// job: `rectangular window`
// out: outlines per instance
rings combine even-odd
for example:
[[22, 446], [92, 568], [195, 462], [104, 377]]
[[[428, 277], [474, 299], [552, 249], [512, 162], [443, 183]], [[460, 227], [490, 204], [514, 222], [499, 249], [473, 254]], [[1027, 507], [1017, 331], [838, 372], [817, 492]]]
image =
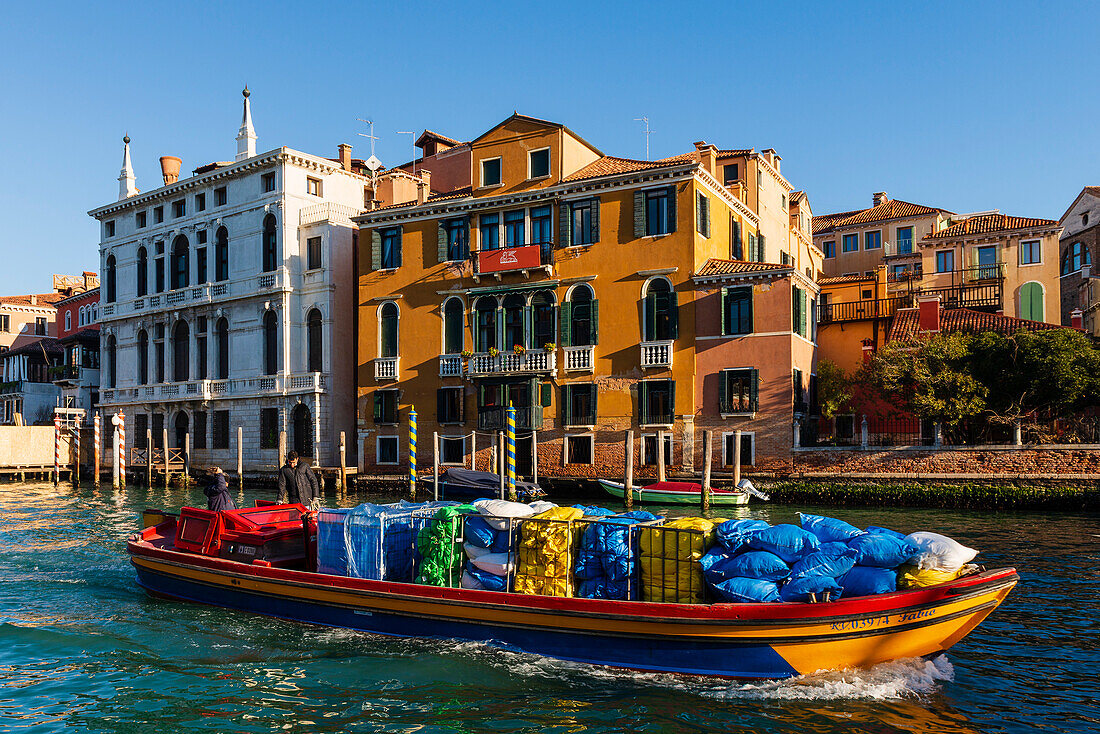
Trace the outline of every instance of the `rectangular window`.
[[697, 192], [696, 213], [696, 218], [697, 232], [704, 237], [710, 237], [710, 200], [703, 192]]
[[465, 442], [466, 440], [464, 436], [451, 437], [447, 436], [440, 436], [440, 445], [441, 463], [445, 465], [463, 465], [465, 461]]
[[47, 335], [47, 319], [44, 317], [37, 317], [36, 320], [35, 331], [36, 335]]
[[723, 166], [723, 183], [727, 186], [736, 182], [739, 178], [738, 163], [734, 163], [732, 164], [727, 164]]
[[105, 232], [107, 237], [113, 237], [115, 234], [115, 224], [114, 220], [110, 220], [105, 223]]
[[141, 211], [136, 213], [136, 224], [137, 228], [143, 228], [147, 226], [147, 211]]
[[954, 270], [954, 250], [936, 251], [936, 272], [941, 273], [948, 273]]
[[1020, 243], [1020, 264], [1024, 265], [1033, 264], [1037, 264], [1042, 262], [1041, 251], [1041, 241], [1037, 240], [1033, 241], [1024, 241]]
[[204, 246], [196, 249], [196, 284], [202, 284], [207, 282], [207, 250]]
[[164, 211], [163, 206], [159, 206], [154, 208], [154, 223], [162, 223], [164, 220]]
[[[741, 436], [740, 455], [740, 464], [743, 466], [751, 466], [755, 464], [755, 432], [742, 432]], [[723, 436], [723, 462], [724, 466], [734, 466], [734, 455], [736, 435], [735, 433], [725, 433]]]
[[719, 413], [724, 414], [750, 414], [758, 411], [758, 370], [750, 368], [743, 369], [729, 369], [721, 370], [719, 374]]
[[646, 223], [645, 234], [649, 236], [666, 234], [670, 232], [669, 219], [669, 188], [662, 188], [645, 192], [645, 209]]
[[593, 384], [568, 384], [563, 386], [562, 399], [563, 425], [568, 426], [591, 426], [596, 424], [597, 418], [597, 386]]
[[[262, 191], [266, 193], [275, 191], [276, 185], [276, 176], [274, 172], [269, 172], [262, 175]], [[307, 179], [311, 181], [315, 179]]]
[[213, 434], [212, 436], [214, 449], [229, 449], [230, 445], [229, 436], [229, 411], [213, 411]]
[[550, 175], [550, 148], [545, 148], [529, 152], [529, 179], [536, 179], [546, 177]]
[[464, 389], [460, 387], [437, 388], [437, 419], [439, 423], [461, 423], [464, 419]]
[[321, 255], [321, 251], [322, 237], [312, 237], [307, 240], [307, 269], [313, 270], [318, 269], [322, 266]]
[[159, 293], [165, 291], [165, 260], [162, 256], [161, 258], [156, 258], [154, 263], [156, 292]]
[[272, 449], [278, 447], [278, 408], [261, 408], [260, 413], [260, 449]]
[[645, 425], [671, 425], [674, 421], [674, 382], [670, 380], [639, 381], [640, 424]]
[[215, 189], [215, 200], [217, 206], [223, 206], [227, 204], [227, 187], [220, 187]]
[[881, 231], [876, 230], [867, 232], [864, 235], [864, 249], [867, 250], [877, 249], [881, 248]]
[[722, 335], [741, 335], [753, 333], [753, 290], [751, 286], [746, 287], [726, 288], [722, 290], [723, 308], [722, 319]]
[[[657, 463], [657, 436], [652, 434], [642, 436], [642, 461], [643, 465], [655, 466]], [[663, 443], [664, 455], [664, 463], [666, 467], [671, 466], [673, 457], [673, 438], [671, 434], [665, 434]]]
[[6, 314], [2, 314], [0, 317], [0, 332], [6, 333], [10, 333], [10, 315]]
[[387, 389], [385, 390], [376, 390], [374, 394], [374, 422], [378, 424], [396, 424], [398, 421], [398, 390], [394, 389]]
[[484, 214], [479, 217], [480, 247], [481, 251], [494, 250], [499, 248], [499, 214]]
[[501, 176], [501, 158], [497, 157], [492, 159], [486, 159], [481, 161], [481, 187], [487, 187], [500, 185], [502, 181]]
[[593, 200], [585, 200], [569, 204], [571, 225], [570, 240], [570, 245], [587, 245], [593, 243]]
[[976, 265], [978, 266], [976, 274], [979, 279], [987, 279], [997, 277], [999, 273], [998, 250], [997, 246], [985, 246], [976, 248]]
[[505, 245], [506, 248], [518, 247], [525, 244], [525, 210], [512, 210], [504, 213]]
[[176, 201], [172, 204], [173, 217], [178, 218], [183, 217], [186, 213], [186, 209], [185, 200], [181, 199]]
[[307, 194], [319, 197], [322, 197], [322, 181], [319, 179], [311, 177], [307, 177], [306, 182], [306, 190]]
[[802, 371], [795, 367], [792, 371], [792, 396], [795, 413], [806, 413], [805, 390]]
[[831, 240], [823, 242], [824, 257], [827, 259], [831, 259], [836, 257], [836, 244], [835, 240]]
[[566, 436], [566, 463], [571, 464], [593, 464], [593, 449], [594, 437], [591, 435], [582, 435], [578, 436]]
[[845, 234], [842, 239], [842, 251], [845, 253], [858, 251], [858, 234]]
[[911, 254], [913, 251], [913, 226], [899, 227], [896, 229], [897, 234], [897, 254]]
[[381, 269], [394, 269], [400, 266], [401, 260], [401, 230], [398, 228], [390, 228], [381, 231]]
[[197, 238], [197, 244], [206, 244], [208, 236], [207, 234], [207, 230], [200, 230], [196, 232]]
[[467, 237], [467, 219], [461, 218], [448, 220], [444, 224], [447, 241], [447, 259], [451, 262], [465, 261], [469, 256]]
[[207, 413], [202, 411], [197, 411], [193, 413], [193, 440], [195, 449], [207, 449]]
[[531, 228], [531, 244], [537, 244], [545, 246], [551, 245], [553, 240], [551, 207], [547, 205], [542, 207], [535, 207], [530, 210]]
[[196, 211], [206, 211], [206, 200], [205, 193], [200, 193], [195, 196], [195, 207]]
[[148, 448], [148, 415], [144, 414], [135, 414], [133, 426], [134, 434], [134, 443], [137, 448]]
[[378, 436], [376, 440], [376, 463], [381, 464], [394, 465], [398, 464], [399, 458], [399, 437], [395, 436]]

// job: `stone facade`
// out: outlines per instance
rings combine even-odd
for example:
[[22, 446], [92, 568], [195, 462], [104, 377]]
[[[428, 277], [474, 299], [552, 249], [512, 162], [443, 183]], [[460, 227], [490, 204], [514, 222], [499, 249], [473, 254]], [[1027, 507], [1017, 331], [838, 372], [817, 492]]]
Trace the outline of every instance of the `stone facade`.
[[1100, 277], [1100, 217], [1100, 187], [1085, 187], [1074, 202], [1060, 220], [1063, 230], [1059, 243], [1060, 254], [1059, 265], [1060, 316], [1062, 325], [1072, 326], [1072, 313], [1078, 309], [1082, 312], [1082, 327], [1090, 334], [1100, 337]]

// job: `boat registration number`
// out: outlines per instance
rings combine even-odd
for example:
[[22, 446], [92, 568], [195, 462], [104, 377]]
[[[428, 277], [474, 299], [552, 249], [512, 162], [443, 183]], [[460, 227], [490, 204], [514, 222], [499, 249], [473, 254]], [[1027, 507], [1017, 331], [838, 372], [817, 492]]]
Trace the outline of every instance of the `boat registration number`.
[[932, 609], [926, 609], [903, 613], [896, 615], [885, 615], [863, 619], [839, 621], [831, 624], [831, 631], [852, 631], [869, 629], [889, 625], [893, 616], [896, 616], [896, 622], [901, 623], [919, 620], [934, 616], [938, 610]]

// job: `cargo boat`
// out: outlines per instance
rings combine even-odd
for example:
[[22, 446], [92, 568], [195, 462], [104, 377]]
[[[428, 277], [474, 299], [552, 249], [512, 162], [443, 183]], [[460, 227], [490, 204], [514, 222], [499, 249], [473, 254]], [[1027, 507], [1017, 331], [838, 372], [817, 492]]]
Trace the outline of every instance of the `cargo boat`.
[[565, 598], [440, 587], [321, 574], [308, 571], [310, 532], [297, 533], [305, 552], [293, 548], [290, 529], [310, 527], [310, 515], [300, 506], [250, 508], [248, 518], [231, 520], [223, 529], [220, 514], [184, 507], [179, 516], [149, 511], [145, 523], [155, 523], [129, 538], [127, 547], [140, 586], [153, 596], [207, 604], [282, 619], [394, 636], [472, 640], [558, 659], [637, 670], [709, 675], [740, 679], [781, 679], [822, 670], [865, 667], [896, 659], [933, 656], [945, 651], [975, 629], [1006, 597], [1020, 579], [1013, 568], [985, 571], [936, 586], [821, 603], [683, 604]]

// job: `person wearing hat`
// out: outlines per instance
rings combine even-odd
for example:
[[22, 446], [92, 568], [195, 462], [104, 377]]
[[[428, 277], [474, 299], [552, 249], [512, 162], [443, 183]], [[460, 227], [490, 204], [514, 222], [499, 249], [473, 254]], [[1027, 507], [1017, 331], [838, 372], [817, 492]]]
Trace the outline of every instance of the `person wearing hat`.
[[235, 504], [230, 494], [226, 477], [223, 471], [215, 465], [208, 470], [208, 484], [203, 490], [208, 499], [208, 510], [214, 511], [231, 510], [235, 509]]

